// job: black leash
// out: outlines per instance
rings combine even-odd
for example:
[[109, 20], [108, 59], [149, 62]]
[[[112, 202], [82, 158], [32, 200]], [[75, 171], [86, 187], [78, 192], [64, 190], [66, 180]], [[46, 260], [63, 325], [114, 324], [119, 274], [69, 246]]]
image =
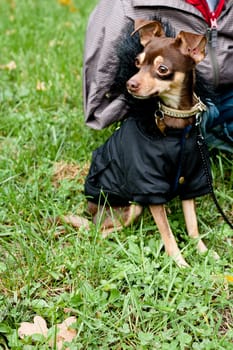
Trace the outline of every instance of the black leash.
[[225, 222], [229, 225], [231, 229], [233, 229], [233, 225], [223, 211], [215, 195], [213, 188], [211, 179], [212, 177], [210, 172], [210, 168], [208, 166], [208, 156], [207, 152], [208, 152], [207, 146], [204, 138], [202, 134], [201, 125], [201, 116], [200, 114], [196, 116], [196, 125], [198, 129], [197, 142], [201, 156], [203, 163], [204, 168], [208, 183], [209, 188], [214, 202], [219, 212], [222, 216]]

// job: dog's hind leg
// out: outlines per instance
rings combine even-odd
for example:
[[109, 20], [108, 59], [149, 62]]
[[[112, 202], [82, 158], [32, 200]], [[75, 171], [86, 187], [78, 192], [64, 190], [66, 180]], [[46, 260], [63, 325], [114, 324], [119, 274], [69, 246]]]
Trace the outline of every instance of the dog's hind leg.
[[99, 225], [101, 233], [104, 238], [113, 232], [121, 230], [125, 227], [128, 227], [138, 219], [142, 213], [143, 207], [137, 204], [131, 204], [127, 206], [111, 206], [113, 207], [102, 205], [98, 205], [92, 202], [88, 202], [88, 212], [92, 215], [92, 219], [94, 224]]
[[183, 257], [181, 253], [180, 249], [179, 249], [174, 236], [171, 229], [168, 221], [166, 212], [165, 207], [164, 205], [150, 205], [150, 210], [152, 214], [159, 231], [165, 247], [166, 253], [174, 259], [178, 266], [183, 267], [187, 267], [189, 266]]
[[[182, 203], [183, 211], [186, 225], [188, 234], [191, 238], [193, 238], [197, 240], [197, 248], [200, 253], [204, 253], [209, 250], [201, 239], [199, 233], [197, 219], [194, 199], [190, 199], [188, 200], [183, 200]], [[215, 251], [213, 255], [215, 259], [219, 259], [218, 255]]]
[[108, 214], [103, 221], [101, 225], [101, 231], [103, 237], [107, 237], [111, 232], [118, 231], [124, 228], [124, 227], [128, 227], [138, 219], [142, 213], [143, 209], [143, 207], [139, 205], [135, 204], [130, 204], [129, 206], [125, 207], [118, 207], [108, 208]]

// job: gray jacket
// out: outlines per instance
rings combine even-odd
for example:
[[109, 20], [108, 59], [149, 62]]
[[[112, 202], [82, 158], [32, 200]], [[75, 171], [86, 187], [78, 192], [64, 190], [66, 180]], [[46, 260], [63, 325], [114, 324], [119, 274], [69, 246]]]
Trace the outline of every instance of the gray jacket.
[[[87, 28], [85, 46], [83, 72], [83, 90], [85, 121], [88, 126], [95, 129], [101, 129], [112, 123], [125, 117], [129, 108], [123, 94], [111, 99], [109, 90], [116, 75], [118, 64], [118, 58], [116, 52], [116, 47], [127, 24], [137, 18], [149, 18], [156, 16], [169, 21], [177, 33], [181, 30], [203, 34], [208, 34], [209, 30], [208, 25], [199, 11], [193, 6], [183, 0], [140, 0], [101, 0], [90, 16]], [[213, 47], [209, 42], [206, 58], [197, 67], [201, 74], [210, 82], [220, 89], [229, 85], [233, 86], [233, 0], [226, 0], [226, 6], [217, 21], [218, 28], [217, 47]]]

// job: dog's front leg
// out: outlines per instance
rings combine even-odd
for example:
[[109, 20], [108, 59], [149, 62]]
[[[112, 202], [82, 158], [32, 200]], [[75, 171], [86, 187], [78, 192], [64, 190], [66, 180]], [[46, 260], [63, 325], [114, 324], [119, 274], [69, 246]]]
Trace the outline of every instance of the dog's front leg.
[[197, 248], [199, 252], [203, 253], [207, 251], [208, 250], [206, 246], [202, 240], [200, 238], [197, 221], [196, 211], [195, 207], [195, 203], [193, 199], [189, 199], [191, 200], [184, 200], [182, 201], [182, 205], [185, 221], [188, 234], [191, 238], [197, 239]]
[[152, 214], [159, 231], [165, 247], [165, 249], [168, 255], [172, 257], [176, 262], [178, 266], [185, 267], [189, 266], [183, 257], [181, 253], [180, 249], [179, 249], [174, 236], [171, 229], [168, 221], [166, 212], [165, 207], [164, 205], [150, 205], [150, 210]]
[[[191, 238], [197, 239], [197, 248], [200, 253], [205, 253], [208, 249], [204, 243], [200, 238], [198, 227], [196, 212], [195, 203], [194, 199], [190, 199], [188, 200], [183, 200], [182, 203], [183, 211], [188, 234]], [[215, 259], [219, 259], [218, 255], [215, 251], [213, 255]]]

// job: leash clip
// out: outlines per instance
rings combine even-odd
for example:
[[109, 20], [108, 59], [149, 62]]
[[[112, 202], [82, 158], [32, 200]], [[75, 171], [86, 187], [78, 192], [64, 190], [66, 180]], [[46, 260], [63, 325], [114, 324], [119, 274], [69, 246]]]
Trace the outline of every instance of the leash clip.
[[165, 132], [166, 126], [165, 122], [164, 121], [164, 112], [159, 109], [157, 110], [156, 110], [154, 115], [155, 119], [155, 122], [157, 127], [164, 136], [166, 136]]
[[197, 113], [196, 116], [195, 126], [199, 126], [201, 124], [202, 120], [202, 113]]
[[160, 120], [163, 120], [164, 118], [164, 113], [161, 109], [157, 109], [159, 110], [156, 110], [154, 116], [160, 118]]

